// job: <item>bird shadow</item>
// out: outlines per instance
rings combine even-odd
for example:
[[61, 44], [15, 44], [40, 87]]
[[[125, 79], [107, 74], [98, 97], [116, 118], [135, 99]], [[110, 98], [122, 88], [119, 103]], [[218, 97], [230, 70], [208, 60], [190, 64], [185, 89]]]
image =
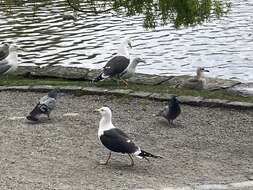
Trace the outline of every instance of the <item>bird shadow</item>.
[[164, 119], [157, 119], [157, 123], [161, 126], [165, 127], [169, 128], [167, 127], [174, 128], [185, 128], [185, 126], [178, 122], [170, 123], [166, 120]]
[[42, 124], [50, 124], [54, 122], [52, 119], [46, 119], [48, 120], [36, 121], [31, 121], [27, 120], [26, 123], [27, 125], [34, 126], [38, 126]]
[[100, 168], [98, 169], [114, 170], [118, 170], [126, 172], [133, 172], [133, 171], [137, 173], [147, 173], [148, 170], [147, 167], [142, 164], [138, 163], [135, 163], [134, 167], [129, 164], [113, 160], [115, 161], [111, 162], [110, 162], [106, 165], [100, 165], [97, 161], [95, 164], [97, 165], [93, 168], [95, 169]]

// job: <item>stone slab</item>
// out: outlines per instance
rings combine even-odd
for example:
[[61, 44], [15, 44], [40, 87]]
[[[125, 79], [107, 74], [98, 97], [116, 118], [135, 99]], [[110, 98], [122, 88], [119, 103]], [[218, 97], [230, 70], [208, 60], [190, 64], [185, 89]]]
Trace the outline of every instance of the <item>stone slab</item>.
[[30, 90], [30, 86], [1, 86], [0, 89], [0, 91], [7, 90], [24, 91], [26, 91]]
[[225, 107], [229, 101], [228, 100], [216, 99], [204, 99], [201, 103], [204, 105], [208, 106], [212, 105], [210, 106], [221, 107]]
[[253, 95], [253, 83], [243, 83], [241, 84], [235, 85], [234, 87], [227, 89], [228, 91], [233, 93], [247, 95]]
[[137, 91], [135, 92], [130, 93], [131, 96], [136, 97], [145, 98], [150, 96], [152, 94], [148, 92]]
[[206, 89], [209, 90], [214, 90], [225, 89], [230, 88], [241, 83], [241, 82], [234, 80], [229, 80], [214, 78], [207, 78], [207, 83], [206, 87], [207, 85]]
[[84, 68], [69, 67], [55, 66], [50, 66], [46, 67], [41, 67], [43, 68], [37, 67], [28, 67], [26, 70], [24, 67], [20, 67], [17, 73], [28, 73], [32, 76], [43, 77], [54, 77], [66, 79], [85, 80], [88, 72], [88, 69]]
[[93, 69], [89, 69], [85, 79], [88, 80], [93, 81], [102, 71], [103, 70]]
[[152, 93], [149, 97], [149, 98], [157, 100], [161, 100], [164, 101], [162, 100], [166, 101], [171, 99], [173, 95], [172, 94], [160, 93]]
[[249, 187], [253, 189], [253, 181], [243, 181], [245, 182], [231, 183], [229, 185], [230, 187], [235, 188], [245, 188]]
[[161, 190], [194, 190], [192, 187], [188, 186], [184, 186], [182, 187], [167, 187]]
[[203, 101], [203, 98], [201, 97], [187, 96], [178, 96], [177, 99], [182, 103], [192, 105], [200, 105], [199, 103]]
[[108, 92], [109, 90], [104, 88], [92, 87], [83, 87], [81, 90], [82, 93], [91, 95], [96, 94], [104, 95], [109, 93]]
[[35, 72], [36, 69], [40, 69], [39, 68], [38, 66], [19, 66], [15, 72], [17, 75], [27, 75], [28, 73]]
[[[68, 79], [81, 80], [94, 80], [99, 74], [102, 70], [97, 69], [79, 68], [73, 67], [53, 66], [49, 66], [41, 68], [37, 66], [20, 66], [17, 70], [17, 74], [22, 75], [29, 76], [29, 73], [31, 76], [50, 77], [55, 77]], [[173, 87], [178, 87], [180, 88], [185, 81], [193, 76], [181, 75], [183, 76], [164, 76], [144, 74], [137, 73], [131, 78], [127, 80], [133, 83], [150, 85], [167, 84]], [[206, 89], [211, 90], [228, 89], [232, 92], [237, 92], [253, 94], [253, 83], [247, 84], [241, 84], [240, 82], [233, 80], [229, 80], [214, 78], [207, 78], [207, 85]]]
[[128, 81], [134, 83], [140, 84], [153, 85], [157, 85], [163, 83], [165, 81], [169, 80], [171, 77], [155, 75], [145, 74], [137, 73], [132, 77], [127, 80]]
[[60, 86], [58, 87], [61, 93], [62, 92], [77, 92], [82, 90], [82, 87], [80, 86]]
[[32, 86], [29, 88], [33, 91], [43, 92], [47, 92], [52, 89], [57, 87], [50, 85], [35, 85], [37, 86]]
[[194, 190], [229, 190], [229, 186], [228, 185], [218, 184], [207, 184], [203, 185], [200, 185], [195, 187]]
[[235, 102], [231, 102], [227, 103], [227, 106], [237, 108], [249, 109], [253, 109], [253, 103], [247, 102], [241, 102], [233, 101]]
[[120, 95], [118, 94], [123, 95], [128, 95], [133, 92], [133, 90], [127, 89], [114, 89], [112, 90], [108, 90], [109, 95], [110, 94], [113, 94]]
[[[206, 78], [207, 81], [205, 90], [213, 90], [226, 89], [234, 86], [241, 83], [238, 81], [233, 80], [229, 80], [214, 78]], [[163, 83], [163, 84], [167, 84], [173, 87], [180, 88], [181, 88], [185, 85], [182, 85], [191, 78], [193, 77], [191, 76], [186, 75], [183, 75], [179, 76], [173, 76], [171, 79], [164, 82]]]

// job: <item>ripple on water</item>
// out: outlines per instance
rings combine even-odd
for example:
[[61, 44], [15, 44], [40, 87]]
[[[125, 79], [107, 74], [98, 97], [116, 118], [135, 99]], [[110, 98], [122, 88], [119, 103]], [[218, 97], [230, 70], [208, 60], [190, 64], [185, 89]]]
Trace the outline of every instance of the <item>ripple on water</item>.
[[23, 50], [20, 55], [22, 63], [27, 64], [49, 65], [60, 64], [67, 66], [74, 65], [78, 67], [100, 68], [104, 66], [105, 62], [116, 52], [121, 39], [127, 35], [133, 39], [133, 49], [130, 54], [133, 56], [140, 56], [146, 60], [147, 64], [138, 66], [137, 72], [166, 75], [177, 75], [188, 74], [193, 75], [197, 66], [207, 66], [211, 72], [207, 76], [227, 78], [228, 79], [237, 79], [246, 82], [253, 82], [253, 40], [252, 36], [253, 26], [253, 2], [249, 0], [232, 0], [232, 8], [230, 13], [219, 20], [212, 20], [200, 26], [192, 27], [176, 30], [170, 25], [152, 30], [143, 29], [142, 24], [142, 16], [126, 17], [109, 13], [97, 15], [91, 15], [79, 13], [79, 20], [75, 22], [71, 20], [63, 20], [61, 15], [65, 12], [72, 13], [71, 9], [65, 6], [66, 2], [62, 0], [53, 3], [53, 6], [42, 1], [37, 3], [41, 4], [34, 15], [32, 3], [27, 3], [26, 6], [14, 8], [13, 15], [6, 14], [0, 9], [0, 41], [14, 41], [19, 43]]

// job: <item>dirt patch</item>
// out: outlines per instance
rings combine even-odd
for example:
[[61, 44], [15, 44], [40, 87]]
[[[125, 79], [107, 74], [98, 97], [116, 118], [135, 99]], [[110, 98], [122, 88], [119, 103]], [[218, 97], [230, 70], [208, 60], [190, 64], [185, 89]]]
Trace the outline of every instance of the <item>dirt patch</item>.
[[[167, 186], [176, 185], [211, 183], [225, 183], [248, 180], [246, 176], [253, 172], [253, 112], [216, 108], [182, 106], [182, 114], [176, 121], [174, 127], [170, 126], [162, 119], [152, 116], [164, 106], [163, 102], [135, 98], [110, 96], [77, 96], [69, 94], [60, 94], [56, 110], [51, 115], [51, 121], [40, 124], [31, 124], [24, 118], [43, 94], [30, 92], [0, 92], [0, 178], [0, 189], [106, 189], [110, 190], [146, 188], [160, 189]], [[135, 164], [134, 168], [128, 167], [130, 163], [127, 155], [113, 154], [109, 166], [98, 166], [97, 161], [106, 159], [108, 151], [99, 143], [97, 136], [98, 124], [100, 116], [92, 110], [107, 105], [113, 110], [113, 123], [131, 136], [138, 145], [145, 150], [164, 157], [164, 159], [153, 160], [149, 162], [135, 158]]]

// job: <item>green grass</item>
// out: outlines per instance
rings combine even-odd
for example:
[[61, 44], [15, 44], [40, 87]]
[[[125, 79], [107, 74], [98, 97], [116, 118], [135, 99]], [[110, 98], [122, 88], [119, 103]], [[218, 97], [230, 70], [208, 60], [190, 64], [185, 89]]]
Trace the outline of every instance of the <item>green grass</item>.
[[129, 86], [126, 88], [122, 82], [112, 81], [114, 80], [108, 81], [104, 81], [96, 83], [92, 83], [91, 81], [86, 81], [68, 80], [57, 78], [26, 78], [22, 76], [9, 76], [8, 79], [5, 77], [0, 77], [0, 86], [16, 86], [27, 85], [32, 86], [41, 85], [64, 86], [71, 86], [94, 87], [98, 87], [110, 89], [131, 89], [135, 91], [141, 91], [155, 93], [165, 93], [174, 94], [178, 96], [199, 96], [208, 99], [223, 99], [231, 101], [253, 102], [253, 96], [246, 97], [229, 93], [223, 90], [213, 91], [209, 91], [203, 90], [199, 91], [195, 90], [183, 89], [174, 88], [167, 85], [158, 85], [154, 86], [141, 84], [129, 83]]

